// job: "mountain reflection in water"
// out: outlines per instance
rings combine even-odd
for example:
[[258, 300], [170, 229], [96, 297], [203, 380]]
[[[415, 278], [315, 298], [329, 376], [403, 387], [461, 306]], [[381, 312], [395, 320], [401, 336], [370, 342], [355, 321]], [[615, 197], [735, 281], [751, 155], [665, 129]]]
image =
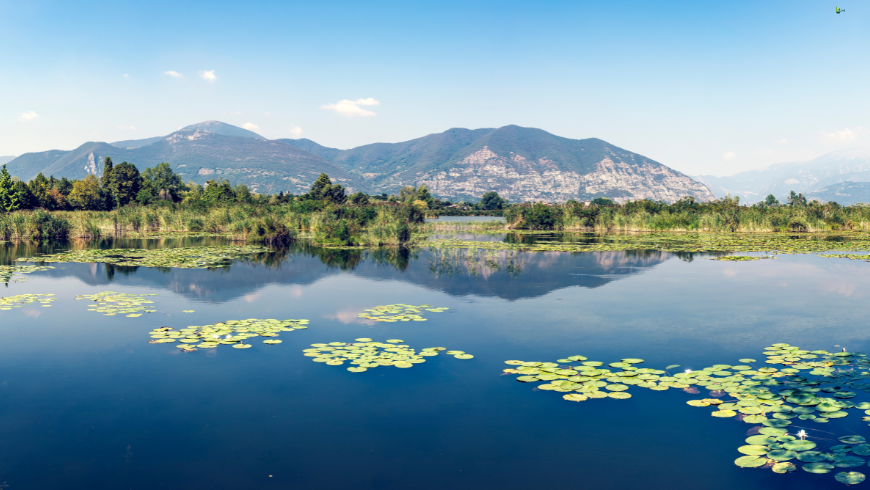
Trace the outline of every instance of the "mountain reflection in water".
[[[60, 263], [55, 269], [38, 273], [52, 277], [74, 277], [91, 286], [115, 283], [168, 289], [191, 299], [220, 303], [233, 300], [272, 284], [307, 285], [337, 274], [351, 274], [369, 279], [403, 281], [456, 296], [472, 295], [489, 296], [510, 300], [541, 296], [566, 287], [598, 288], [618, 279], [643, 272], [678, 255], [659, 251], [640, 251], [579, 253], [466, 250], [407, 250], [403, 249], [349, 250], [323, 248], [304, 243], [294, 243], [288, 247], [238, 260], [228, 268], [191, 269], [115, 266], [111, 264]], [[0, 244], [0, 264], [13, 264], [16, 258], [45, 253], [54, 253], [70, 248], [149, 248], [222, 245], [231, 243], [222, 238], [123, 240], [103, 240], [93, 244], [75, 243], [68, 245], [38, 244]], [[680, 257], [691, 260], [691, 254]]]

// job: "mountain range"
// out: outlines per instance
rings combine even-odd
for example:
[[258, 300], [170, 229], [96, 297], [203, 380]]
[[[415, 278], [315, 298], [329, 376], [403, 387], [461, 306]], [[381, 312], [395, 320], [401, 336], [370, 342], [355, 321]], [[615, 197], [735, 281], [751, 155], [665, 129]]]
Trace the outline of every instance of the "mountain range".
[[538, 200], [553, 201], [607, 197], [619, 202], [646, 198], [671, 202], [688, 195], [704, 202], [715, 197], [706, 186], [658, 162], [595, 138], [578, 140], [560, 137], [539, 129], [510, 126], [472, 130], [458, 128], [400, 143], [376, 143], [346, 150], [325, 147], [307, 139], [285, 139], [269, 140], [253, 132], [215, 120], [188, 126], [165, 136], [108, 143], [90, 141], [71, 151], [54, 150], [22, 155], [8, 163], [9, 172], [27, 181], [40, 172], [57, 177], [82, 178], [89, 174], [100, 175], [102, 158], [109, 155], [115, 162], [128, 161], [143, 169], [166, 161], [187, 181], [202, 183], [213, 178], [227, 178], [234, 183], [244, 183], [257, 192], [305, 192], [322, 171], [349, 189], [373, 193], [394, 192], [406, 185], [427, 185], [435, 196], [453, 199], [479, 199], [484, 192], [493, 191], [514, 202]]
[[[727, 177], [717, 177], [705, 175], [694, 178], [707, 185], [715, 195], [721, 197], [728, 193], [734, 196], [739, 196], [743, 202], [754, 203], [762, 200], [771, 193], [781, 201], [792, 191], [798, 192], [823, 201], [834, 201], [846, 205], [862, 202], [868, 202], [859, 191], [862, 186], [853, 184], [866, 183], [870, 189], [870, 148], [858, 148], [831, 152], [805, 162], [791, 162], [775, 164], [761, 170], [746, 171]], [[844, 187], [845, 182], [853, 183]]]

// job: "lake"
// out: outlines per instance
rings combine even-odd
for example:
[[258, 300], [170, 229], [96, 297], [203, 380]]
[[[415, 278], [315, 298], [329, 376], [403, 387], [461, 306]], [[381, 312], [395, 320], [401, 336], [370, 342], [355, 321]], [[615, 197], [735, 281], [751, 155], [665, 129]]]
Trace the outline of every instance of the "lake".
[[[643, 358], [641, 367], [693, 369], [750, 358], [764, 360], [763, 348], [779, 341], [810, 350], [868, 352], [870, 263], [807, 255], [783, 255], [774, 260], [722, 262], [705, 255], [656, 252], [547, 253], [501, 253], [475, 262], [428, 251], [378, 253], [295, 246], [283, 251], [236, 262], [226, 269], [176, 269], [67, 263], [16, 277], [27, 282], [9, 282], [2, 295], [55, 294], [51, 308], [35, 303], [0, 313], [0, 408], [0, 480], [11, 489], [291, 488], [392, 489], [491, 488], [702, 489], [840, 488], [835, 472], [868, 470], [867, 465], [820, 474], [776, 474], [768, 469], [739, 468], [733, 463], [753, 424], [710, 416], [711, 409], [688, 406], [686, 401], [706, 397], [674, 389], [655, 391], [631, 386], [631, 399], [593, 399], [576, 403], [502, 373], [508, 360], [549, 362], [578, 354], [607, 364], [625, 358]], [[408, 369], [384, 366], [357, 373], [313, 360], [302, 352], [314, 343], [351, 342], [358, 338], [399, 339], [412, 348], [444, 347], [473, 354], [473, 359], [458, 359], [442, 353]], [[148, 343], [152, 329], [208, 325], [235, 319], [308, 319], [308, 329], [280, 332], [281, 345], [266, 345], [256, 336], [245, 351], [226, 345], [184, 353], [173, 343]], [[154, 314], [105, 316], [74, 297], [105, 292], [152, 294]], [[870, 433], [860, 410], [850, 410], [848, 417], [823, 424], [794, 419], [822, 449], [835, 445], [838, 436]], [[376, 322], [358, 317], [365, 309], [398, 303], [450, 308], [442, 313], [423, 311], [426, 322]], [[102, 242], [102, 247], [169, 247], [222, 244], [220, 239]], [[0, 244], [1, 265], [11, 265], [16, 257], [63, 249], [63, 245], [29, 247]], [[870, 401], [869, 394], [859, 391], [854, 403]]]

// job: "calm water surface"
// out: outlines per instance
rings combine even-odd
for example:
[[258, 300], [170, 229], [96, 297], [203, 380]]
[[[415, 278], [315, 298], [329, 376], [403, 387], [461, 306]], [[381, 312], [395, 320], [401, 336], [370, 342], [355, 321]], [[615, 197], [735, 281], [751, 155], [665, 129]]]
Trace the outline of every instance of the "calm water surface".
[[[644, 367], [662, 368], [671, 363], [693, 368], [760, 357], [762, 348], [778, 341], [813, 349], [868, 351], [870, 263], [801, 255], [743, 263], [716, 262], [704, 256], [661, 253], [500, 254], [492, 264], [425, 252], [380, 254], [296, 248], [232, 265], [228, 270], [119, 268], [98, 264], [57, 264], [57, 269], [25, 275], [27, 282], [4, 285], [4, 294], [55, 293], [57, 299], [49, 309], [34, 305], [0, 312], [0, 480], [13, 489], [293, 488], [302, 489], [582, 488], [611, 489], [800, 489], [841, 487], [831, 475], [780, 474], [734, 466], [750, 424], [710, 417], [709, 410], [685, 405], [692, 396], [677, 390], [658, 392], [632, 387], [630, 400], [603, 399], [572, 403], [501, 374], [506, 359], [551, 361], [575, 354], [610, 363], [629, 356], [645, 359]], [[248, 318], [309, 318], [310, 329], [282, 333], [283, 344], [238, 350], [226, 346], [184, 354], [172, 344], [148, 344], [150, 330], [164, 325], [174, 328]], [[442, 354], [410, 369], [379, 368], [358, 374], [311, 361], [301, 351], [316, 342], [350, 341], [359, 337], [402, 339], [414, 348], [442, 346], [475, 354], [474, 360], [458, 360]], [[73, 296], [101, 292], [156, 293], [156, 312], [137, 318], [99, 315]], [[371, 323], [356, 317], [363, 309], [395, 302], [449, 307], [448, 313], [427, 313], [428, 322]], [[870, 437], [857, 411], [826, 425], [796, 421], [823, 439], [855, 432]], [[5, 265], [38, 249], [0, 245], [0, 258]], [[149, 241], [149, 246], [191, 245], [197, 242]], [[147, 242], [118, 241], [114, 246], [141, 246]], [[852, 401], [869, 401], [864, 392]]]

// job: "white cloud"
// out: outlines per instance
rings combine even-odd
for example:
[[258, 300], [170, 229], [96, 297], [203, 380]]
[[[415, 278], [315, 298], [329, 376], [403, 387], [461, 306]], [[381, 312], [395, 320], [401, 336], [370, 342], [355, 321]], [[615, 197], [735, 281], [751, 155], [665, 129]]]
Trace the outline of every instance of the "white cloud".
[[250, 131], [259, 131], [259, 127], [255, 124], [248, 122], [244, 124], [241, 127]]
[[166, 75], [171, 76], [169, 77], [179, 78], [183, 76], [179, 73], [175, 71], [170, 70], [168, 71], [162, 72]]
[[119, 128], [117, 129], [124, 130], [128, 130], [135, 131], [136, 129], [136, 128], [130, 125], [122, 125], [117, 127]]
[[852, 129], [847, 128], [840, 131], [836, 131], [832, 132], [822, 131], [821, 135], [823, 139], [834, 142], [842, 142], [851, 141], [855, 139], [856, 135]]
[[29, 111], [21, 114], [18, 119], [21, 121], [25, 122], [34, 120], [40, 117], [39, 116], [39, 115], [33, 111]]
[[129, 74], [126, 73], [124, 74], [123, 75], [124, 78], [129, 78]]
[[301, 136], [302, 132], [303, 132], [301, 127], [297, 126], [293, 126], [293, 127], [288, 128], [290, 133], [295, 136], [297, 137]]
[[215, 70], [209, 70], [207, 71], [200, 71], [199, 74], [200, 77], [210, 82], [213, 82], [217, 78], [215, 74]]
[[723, 154], [722, 158], [729, 161], [736, 157], [736, 155], [734, 152], [730, 151], [729, 151], [724, 154]]
[[367, 98], [365, 99], [358, 99], [354, 101], [348, 100], [342, 100], [336, 103], [332, 103], [321, 106], [321, 109], [334, 111], [339, 114], [347, 117], [364, 116], [376, 116], [375, 112], [363, 109], [359, 106], [373, 106], [380, 105], [380, 102], [372, 98]]
[[789, 141], [785, 138], [782, 138], [778, 140], [775, 142], [778, 144], [787, 144], [788, 142]]
[[265, 116], [269, 116], [271, 115], [270, 112], [265, 112], [265, 114], [264, 112]]

